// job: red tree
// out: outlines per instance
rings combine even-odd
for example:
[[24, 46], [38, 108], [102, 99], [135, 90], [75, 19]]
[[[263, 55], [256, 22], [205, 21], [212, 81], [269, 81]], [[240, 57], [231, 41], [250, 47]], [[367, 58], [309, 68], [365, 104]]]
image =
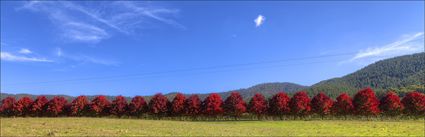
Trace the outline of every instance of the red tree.
[[226, 99], [224, 103], [224, 110], [225, 114], [233, 116], [236, 119], [241, 116], [245, 111], [246, 113], [246, 104], [243, 100], [242, 96], [238, 93], [240, 92], [232, 92], [230, 96], [227, 98]]
[[173, 100], [171, 104], [171, 114], [175, 116], [179, 116], [183, 114], [184, 114], [184, 108], [185, 96], [183, 94], [179, 93], [177, 93]]
[[13, 110], [16, 116], [26, 116], [30, 114], [30, 107], [32, 103], [33, 102], [31, 98], [27, 97], [23, 97], [17, 101], [13, 106]]
[[342, 115], [346, 118], [347, 115], [352, 114], [354, 107], [352, 103], [352, 99], [348, 94], [344, 93], [342, 93], [337, 97], [336, 101], [333, 105], [333, 113], [337, 114], [338, 115]]
[[14, 97], [5, 97], [7, 98], [3, 99], [1, 104], [0, 111], [0, 115], [5, 116], [12, 116], [14, 115], [13, 110], [13, 105], [14, 105], [16, 101]]
[[196, 95], [191, 95], [190, 97], [185, 100], [184, 109], [185, 107], [185, 114], [190, 116], [194, 117], [198, 116], [201, 112], [201, 102], [200, 98]]
[[49, 101], [46, 105], [47, 105], [46, 113], [51, 116], [59, 116], [64, 111], [64, 107], [67, 103], [67, 100], [63, 97], [55, 96], [54, 98]]
[[70, 112], [72, 116], [80, 116], [84, 115], [85, 111], [87, 111], [89, 103], [89, 102], [86, 96], [79, 96], [73, 100], [70, 107]]
[[403, 104], [402, 106], [399, 96], [396, 93], [392, 92], [388, 92], [380, 101], [379, 107], [381, 111], [385, 114], [395, 116], [393, 115], [397, 115], [401, 113], [403, 108]]
[[143, 97], [139, 96], [135, 96], [131, 101], [129, 105], [128, 104], [128, 109], [129, 115], [134, 116], [140, 117], [140, 115], [148, 111], [146, 110], [148, 109], [147, 104]]
[[333, 100], [326, 95], [322, 92], [321, 92], [315, 96], [311, 101], [312, 111], [318, 114], [323, 118], [324, 115], [327, 115], [331, 113], [332, 106], [333, 104]]
[[403, 106], [406, 108], [404, 109], [407, 114], [414, 115], [425, 115], [425, 95], [422, 93], [417, 92], [415, 91], [416, 92], [411, 92], [407, 93], [405, 97], [402, 100]]
[[115, 100], [113, 100], [111, 105], [110, 112], [110, 113], [119, 117], [120, 117], [126, 113], [127, 107], [127, 100], [122, 96], [117, 96]]
[[290, 106], [292, 114], [299, 116], [303, 116], [309, 114], [309, 113], [311, 109], [310, 103], [310, 99], [307, 94], [306, 92], [303, 91], [295, 93], [295, 95], [291, 98], [290, 102]]
[[260, 117], [267, 113], [267, 102], [265, 98], [262, 94], [256, 93], [251, 99], [248, 106], [249, 112], [254, 114], [257, 115], [257, 118], [260, 119], [262, 118]]
[[370, 88], [365, 88], [357, 93], [354, 97], [353, 102], [353, 106], [354, 104], [356, 114], [369, 116], [370, 115], [375, 115], [379, 114], [380, 111], [378, 107], [379, 107], [379, 102], [375, 95], [374, 91]]
[[290, 99], [287, 94], [283, 92], [280, 92], [276, 94], [269, 100], [269, 110], [272, 115], [276, 115], [280, 117], [282, 120], [282, 116], [290, 113], [290, 109], [289, 105]]
[[72, 116], [72, 109], [71, 111], [72, 104], [70, 103], [66, 103], [63, 108], [63, 109], [62, 113], [67, 116]]
[[222, 107], [223, 103], [222, 99], [220, 95], [216, 93], [211, 93], [203, 102], [203, 113], [207, 115], [208, 116], [215, 116], [219, 115], [223, 113], [223, 109]]
[[159, 118], [160, 118], [166, 115], [168, 111], [169, 101], [165, 96], [160, 93], [156, 94], [152, 98], [149, 103], [150, 113], [157, 116]]
[[91, 113], [96, 116], [108, 115], [109, 113], [110, 103], [108, 99], [104, 96], [101, 95], [96, 97], [92, 100], [89, 108]]
[[44, 96], [38, 96], [36, 100], [31, 104], [30, 109], [32, 115], [37, 116], [42, 116], [45, 109], [46, 109], [46, 105], [48, 101], [48, 99]]

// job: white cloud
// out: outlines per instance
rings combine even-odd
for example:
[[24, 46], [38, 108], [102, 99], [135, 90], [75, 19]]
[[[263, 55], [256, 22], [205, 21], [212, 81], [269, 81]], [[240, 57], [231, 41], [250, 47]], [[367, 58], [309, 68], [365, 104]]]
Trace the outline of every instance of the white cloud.
[[143, 7], [136, 3], [129, 1], [120, 1], [122, 2], [118, 2], [126, 8], [130, 9], [130, 11], [123, 14], [119, 14], [118, 19], [121, 18], [125, 18], [127, 15], [127, 19], [130, 19], [130, 17], [140, 18], [143, 17], [148, 17], [164, 23], [169, 24], [175, 26], [179, 28], [183, 28], [184, 29], [185, 27], [177, 22], [171, 19], [166, 18], [159, 15], [168, 14], [173, 15], [178, 13], [180, 11], [178, 10], [173, 9], [157, 8], [151, 8]]
[[117, 66], [118, 64], [117, 62], [113, 61], [105, 60], [92, 57], [84, 55], [65, 55], [67, 56], [62, 56], [64, 57], [72, 60], [77, 61], [81, 63], [90, 63], [103, 65], [110, 66]]
[[24, 48], [20, 50], [19, 49], [19, 53], [24, 54], [31, 54], [33, 52], [28, 49]]
[[94, 43], [98, 42], [103, 39], [105, 39], [109, 37], [109, 34], [104, 30], [95, 26], [88, 24], [73, 22], [68, 22], [70, 23], [63, 24], [67, 29], [64, 30], [64, 36], [69, 38], [73, 40], [85, 42], [94, 42]]
[[177, 14], [178, 10], [167, 9], [148, 6], [149, 3], [125, 1], [111, 2], [103, 2], [99, 1], [93, 2], [52, 1], [31, 1], [24, 4], [20, 9], [25, 9], [46, 14], [52, 22], [60, 28], [63, 32], [64, 37], [74, 41], [95, 43], [108, 38], [113, 34], [110, 34], [114, 31], [125, 34], [132, 34], [141, 28], [158, 24], [147, 24], [154, 20], [181, 28], [185, 28], [182, 25], [167, 17]]
[[118, 62], [114, 61], [106, 60], [93, 57], [85, 55], [80, 55], [82, 54], [77, 55], [66, 53], [65, 54], [61, 48], [57, 48], [57, 50], [55, 52], [56, 56], [67, 60], [70, 61], [76, 62], [80, 64], [83, 64], [88, 63], [104, 65], [109, 66], [117, 66], [118, 64]]
[[7, 52], [1, 52], [1, 60], [7, 61], [18, 62], [52, 62], [54, 61], [43, 58], [31, 57], [15, 55], [11, 53]]
[[256, 27], [257, 27], [261, 26], [264, 22], [265, 21], [265, 17], [261, 15], [257, 15], [259, 16], [254, 20]]
[[394, 42], [387, 45], [382, 46], [378, 47], [370, 47], [366, 49], [359, 51], [354, 57], [350, 59], [350, 61], [363, 60], [375, 60], [381, 59], [384, 57], [388, 58], [402, 55], [416, 53], [420, 52], [424, 52], [424, 32], [420, 32], [413, 35], [404, 35], [404, 38], [400, 40]]

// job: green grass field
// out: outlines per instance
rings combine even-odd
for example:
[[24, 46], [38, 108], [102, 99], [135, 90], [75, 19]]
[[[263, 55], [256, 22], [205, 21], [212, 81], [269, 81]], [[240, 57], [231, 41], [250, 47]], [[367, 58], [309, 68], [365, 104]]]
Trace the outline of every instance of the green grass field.
[[1, 118], [1, 136], [81, 136], [85, 135], [94, 136], [131, 136], [135, 135], [142, 136], [318, 136], [316, 135], [325, 136], [424, 136], [424, 120], [379, 121], [340, 121], [336, 120], [312, 121], [219, 121], [215, 122], [205, 121], [177, 121], [155, 120], [127, 119], [99, 118]]

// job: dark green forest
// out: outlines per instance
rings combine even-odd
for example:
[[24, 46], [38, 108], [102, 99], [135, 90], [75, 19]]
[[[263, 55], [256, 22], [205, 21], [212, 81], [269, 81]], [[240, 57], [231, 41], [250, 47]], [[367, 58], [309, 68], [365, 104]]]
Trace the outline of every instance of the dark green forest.
[[379, 95], [389, 90], [392, 90], [402, 95], [406, 92], [414, 90], [424, 92], [425, 70], [425, 52], [415, 54], [396, 57], [379, 61], [369, 65], [353, 73], [347, 75], [340, 78], [335, 78], [323, 81], [320, 82], [311, 86], [308, 90], [311, 95], [315, 94], [321, 91], [326, 92], [329, 96], [334, 97], [338, 95], [342, 92], [346, 92], [352, 95], [360, 89], [366, 87], [370, 87], [374, 89], [377, 93]]

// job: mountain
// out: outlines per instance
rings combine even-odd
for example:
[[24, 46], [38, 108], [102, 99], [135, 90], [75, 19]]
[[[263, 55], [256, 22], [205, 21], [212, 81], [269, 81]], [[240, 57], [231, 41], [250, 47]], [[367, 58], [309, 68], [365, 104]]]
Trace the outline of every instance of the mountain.
[[[277, 82], [260, 84], [244, 89], [233, 90], [225, 92], [219, 92], [223, 99], [230, 95], [231, 92], [239, 92], [246, 101], [256, 93], [260, 93], [267, 97], [269, 97], [280, 91], [285, 91], [290, 95], [294, 92], [302, 90], [306, 90], [311, 97], [319, 92], [326, 92], [330, 97], [335, 98], [342, 92], [346, 92], [352, 95], [362, 88], [369, 87], [373, 88], [377, 93], [379, 97], [388, 90], [392, 90], [397, 92], [403, 96], [403, 94], [414, 90], [422, 92], [425, 92], [424, 83], [425, 85], [425, 52], [415, 54], [396, 57], [375, 62], [355, 72], [339, 78], [334, 78], [322, 81], [309, 87], [287, 82], [281, 83]], [[1, 93], [1, 99], [2, 99], [8, 96], [14, 96], [17, 98], [24, 96], [36, 97], [36, 95], [24, 94], [13, 94]], [[164, 94], [171, 100], [177, 93], [168, 93], [170, 94]], [[71, 100], [74, 98], [73, 96], [59, 95]], [[209, 94], [198, 94], [203, 99]], [[113, 100], [115, 96], [107, 96], [108, 100]], [[56, 95], [47, 95], [48, 99]], [[87, 96], [90, 100], [96, 96]], [[148, 101], [152, 96], [145, 96]], [[131, 100], [131, 97], [126, 97], [127, 100]], [[189, 94], [185, 95], [189, 97]]]
[[[239, 92], [244, 99], [244, 100], [248, 100], [257, 93], [261, 93], [262, 94], [266, 97], [270, 97], [278, 92], [283, 91], [287, 93], [292, 93], [298, 91], [303, 90], [308, 88], [308, 86], [304, 86], [292, 83], [284, 82], [276, 82], [272, 83], [266, 83], [260, 84], [244, 89], [233, 90], [224, 92], [219, 92], [220, 96], [224, 99], [228, 97], [231, 93], [232, 92]], [[197, 94], [202, 100], [210, 94]], [[176, 93], [165, 94], [168, 98], [172, 98], [174, 97]], [[186, 94], [187, 97], [190, 94]]]
[[316, 94], [321, 91], [325, 92], [334, 98], [342, 92], [346, 92], [350, 94], [353, 94], [362, 88], [369, 87], [373, 88], [378, 94], [382, 94], [387, 90], [393, 90], [397, 92], [403, 92], [415, 90], [424, 92], [425, 74], [425, 52], [409, 55], [401, 56], [383, 60], [378, 61], [363, 68], [355, 72], [342, 77], [325, 80], [311, 86], [308, 90], [311, 95]]
[[[281, 91], [283, 91], [287, 93], [293, 93], [297, 91], [303, 90], [308, 88], [308, 86], [304, 86], [292, 83], [284, 82], [285, 83], [281, 83], [275, 82], [277, 83], [269, 83], [259, 84], [246, 89], [242, 89], [236, 90], [236, 92], [240, 92], [243, 97], [245, 98], [249, 98], [253, 96], [257, 93], [261, 93], [262, 94], [266, 97], [270, 97], [275, 94]], [[221, 95], [226, 97], [231, 94], [229, 93], [231, 92], [223, 92], [225, 93], [221, 93]]]
[[[285, 83], [274, 82], [276, 83], [268, 83], [260, 84], [244, 89], [233, 90], [224, 92], [218, 92], [218, 94], [220, 94], [222, 98], [227, 98], [230, 94], [232, 92], [239, 92], [242, 96], [243, 98], [247, 100], [251, 97], [256, 93], [260, 93], [266, 96], [267, 97], [269, 97], [280, 91], [284, 91], [289, 93], [294, 92], [308, 88], [307, 86], [298, 85], [298, 84], [283, 82]], [[26, 94], [15, 94], [1, 93], [1, 99], [5, 98], [9, 96], [13, 96], [16, 98], [20, 98], [24, 96], [27, 96], [33, 98], [31, 99], [35, 99], [38, 95]], [[64, 95], [45, 95], [46, 97], [50, 99], [54, 97], [55, 96], [61, 96], [65, 97], [68, 101], [72, 100], [76, 97], [72, 96]], [[165, 94], [170, 100], [174, 98], [174, 97], [177, 93], [173, 92], [175, 93], [171, 93]], [[210, 94], [198, 94], [201, 99], [203, 99], [209, 95]], [[106, 96], [109, 100], [113, 100], [116, 96]], [[144, 96], [145, 99], [148, 100], [153, 96]], [[95, 96], [91, 95], [93, 96], [87, 96], [90, 100], [94, 98]], [[131, 97], [126, 97], [127, 100], [131, 100]], [[190, 96], [192, 94], [185, 94], [186, 96]]]

